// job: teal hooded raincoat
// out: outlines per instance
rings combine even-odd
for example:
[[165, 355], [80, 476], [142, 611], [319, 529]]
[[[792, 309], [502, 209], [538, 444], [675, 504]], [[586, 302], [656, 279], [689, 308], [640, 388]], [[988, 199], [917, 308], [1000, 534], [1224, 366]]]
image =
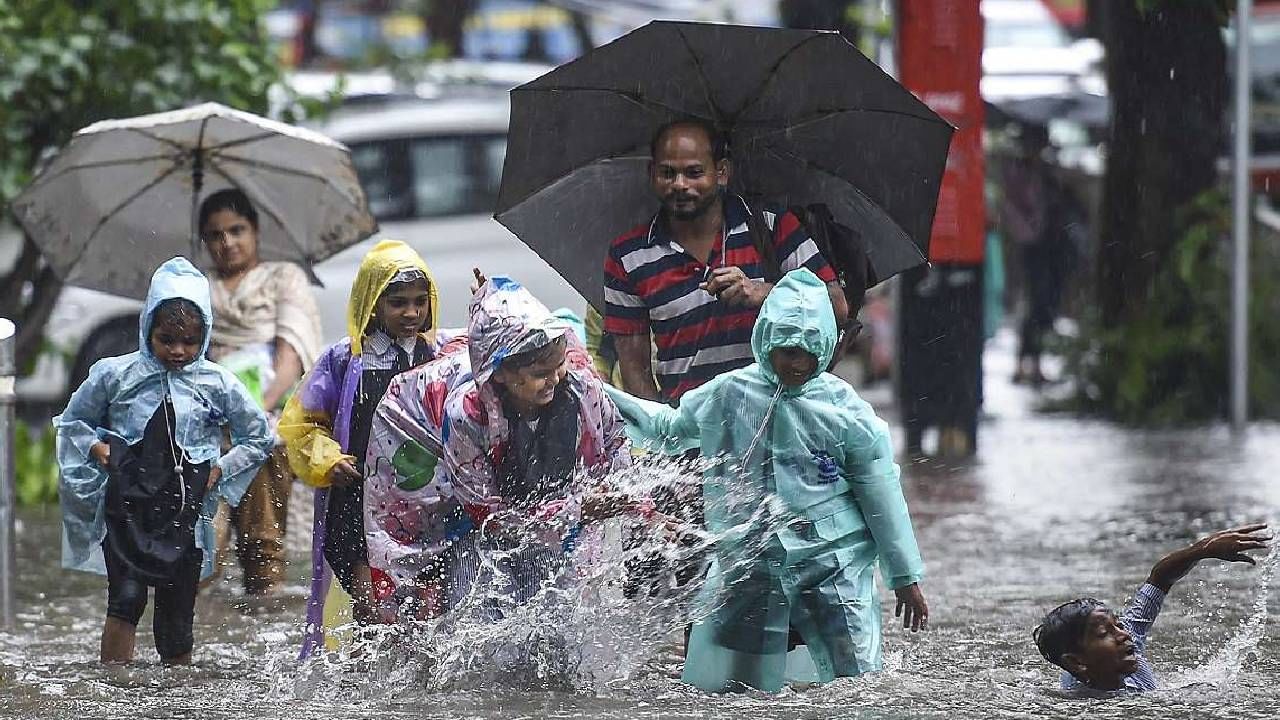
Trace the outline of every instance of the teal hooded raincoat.
[[707, 691], [732, 690], [744, 685], [771, 692], [783, 686], [790, 627], [794, 627], [804, 639], [822, 682], [881, 668], [881, 611], [873, 578], [878, 563], [890, 588], [901, 588], [921, 580], [923, 568], [900, 484], [887, 426], [847, 382], [821, 371], [798, 387], [782, 387], [768, 359], [774, 347], [799, 347], [818, 357], [817, 368], [827, 368], [835, 349], [837, 326], [825, 284], [807, 269], [789, 272], [768, 295], [752, 332], [755, 364], [723, 375], [683, 396], [677, 409], [610, 390], [636, 443], [672, 453], [700, 445], [704, 457], [719, 460], [705, 471], [703, 489], [708, 530], [717, 538], [706, 583], [697, 600], [683, 680]]
[[[139, 324], [139, 352], [102, 359], [92, 366], [85, 382], [73, 393], [64, 412], [53, 419], [56, 435], [56, 452], [61, 472], [59, 491], [63, 517], [63, 567], [106, 574], [101, 545], [106, 536], [105, 502], [108, 473], [90, 455], [91, 446], [113, 434], [131, 445], [141, 440], [147, 424], [168, 394], [172, 397], [176, 421], [175, 438], [192, 463], [212, 461], [223, 471], [219, 483], [205, 495], [194, 539], [204, 555], [203, 578], [211, 575], [216, 544], [212, 520], [220, 499], [236, 506], [274, 443], [266, 417], [243, 384], [229, 371], [205, 358], [213, 319], [207, 279], [186, 258], [176, 257], [162, 264], [154, 273]], [[185, 297], [200, 308], [205, 326], [204, 344], [198, 359], [178, 371], [170, 371], [152, 354], [148, 337], [154, 312], [162, 300]], [[231, 448], [222, 453], [224, 430], [230, 430]]]

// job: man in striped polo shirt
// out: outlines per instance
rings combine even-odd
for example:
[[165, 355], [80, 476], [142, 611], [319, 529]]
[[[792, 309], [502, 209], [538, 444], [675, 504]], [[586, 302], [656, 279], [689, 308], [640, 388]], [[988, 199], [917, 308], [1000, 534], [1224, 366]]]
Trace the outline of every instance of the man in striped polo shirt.
[[[682, 394], [724, 373], [753, 363], [750, 336], [759, 309], [772, 286], [765, 281], [765, 266], [747, 228], [750, 209], [742, 198], [727, 192], [731, 169], [726, 142], [712, 125], [698, 118], [670, 123], [658, 131], [651, 144], [650, 181], [662, 207], [653, 219], [613, 240], [605, 265], [605, 331], [614, 336], [623, 387], [631, 395], [676, 404]], [[849, 309], [832, 270], [793, 213], [764, 213], [782, 273], [805, 266], [827, 282], [838, 321], [843, 325]], [[652, 367], [650, 333], [657, 348], [657, 367]]]

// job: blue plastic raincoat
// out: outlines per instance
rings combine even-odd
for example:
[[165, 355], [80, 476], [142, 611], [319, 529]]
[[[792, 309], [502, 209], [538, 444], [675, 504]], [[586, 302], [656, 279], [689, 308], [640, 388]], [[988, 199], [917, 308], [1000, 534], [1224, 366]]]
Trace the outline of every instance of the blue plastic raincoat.
[[[176, 257], [162, 264], [154, 273], [139, 325], [139, 352], [102, 359], [92, 366], [86, 380], [72, 395], [64, 412], [53, 419], [56, 435], [56, 452], [61, 472], [59, 492], [63, 516], [63, 567], [106, 574], [101, 545], [106, 536], [105, 511], [107, 472], [90, 455], [91, 446], [113, 434], [131, 445], [141, 440], [147, 424], [168, 393], [172, 398], [176, 420], [175, 438], [192, 463], [212, 462], [223, 471], [221, 480], [205, 495], [194, 538], [204, 557], [202, 578], [212, 574], [216, 543], [212, 520], [221, 499], [236, 506], [274, 444], [265, 414], [233, 373], [203, 357], [208, 348], [212, 317], [209, 286], [205, 277], [186, 258]], [[201, 309], [205, 327], [204, 345], [198, 359], [178, 371], [169, 371], [152, 355], [148, 336], [154, 311], [162, 300], [185, 297]], [[230, 430], [231, 448], [223, 453], [224, 430]]]
[[752, 333], [755, 364], [720, 376], [683, 396], [678, 409], [638, 399], [609, 388], [635, 442], [671, 452], [699, 444], [705, 458], [721, 458], [703, 475], [707, 529], [718, 537], [706, 583], [695, 602], [694, 621], [683, 679], [710, 692], [749, 686], [772, 692], [783, 686], [790, 627], [801, 633], [822, 682], [881, 668], [881, 612], [873, 578], [878, 561], [888, 584], [895, 589], [920, 581], [923, 571], [886, 425], [845, 381], [821, 371], [799, 386], [781, 389], [768, 357], [773, 348], [798, 346], [818, 357], [817, 368], [828, 367], [838, 334], [825, 283], [805, 269], [789, 272], [767, 297]]

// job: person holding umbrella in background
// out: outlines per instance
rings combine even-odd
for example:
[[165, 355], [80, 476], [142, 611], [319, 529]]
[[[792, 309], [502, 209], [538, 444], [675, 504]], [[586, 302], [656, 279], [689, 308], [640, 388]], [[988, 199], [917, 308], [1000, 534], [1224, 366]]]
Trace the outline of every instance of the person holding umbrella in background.
[[[268, 413], [277, 415], [292, 389], [321, 353], [320, 315], [304, 271], [291, 262], [260, 262], [258, 250], [259, 212], [242, 191], [232, 188], [209, 195], [200, 206], [199, 225], [202, 238], [215, 266], [210, 285], [215, 314], [209, 358], [235, 371]], [[286, 564], [285, 547], [289, 497], [293, 478], [282, 446], [277, 445], [251, 484], [240, 506], [230, 511], [229, 523], [238, 532], [236, 545], [246, 595], [273, 595], [283, 582]], [[219, 550], [224, 549], [229, 532], [228, 517], [219, 511]]]

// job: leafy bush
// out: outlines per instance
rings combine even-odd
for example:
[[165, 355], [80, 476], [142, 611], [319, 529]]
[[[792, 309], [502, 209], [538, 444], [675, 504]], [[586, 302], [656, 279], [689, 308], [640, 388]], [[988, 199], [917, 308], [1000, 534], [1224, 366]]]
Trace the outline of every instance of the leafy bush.
[[[1187, 228], [1158, 273], [1144, 314], [1136, 314], [1119, 327], [1101, 328], [1095, 319], [1086, 317], [1081, 338], [1068, 355], [1068, 369], [1077, 382], [1077, 407], [1135, 425], [1173, 425], [1225, 417], [1228, 407], [1231, 242], [1229, 200], [1223, 192], [1213, 191], [1203, 194], [1182, 211], [1175, 226]], [[1249, 380], [1250, 411], [1253, 417], [1280, 418], [1280, 367], [1273, 360], [1280, 355], [1280, 324], [1273, 321], [1280, 309], [1280, 246], [1275, 235], [1259, 233], [1251, 244], [1249, 331], [1250, 335]]]
[[54, 445], [55, 436], [51, 428], [37, 430], [20, 421], [15, 426], [15, 445], [16, 495], [19, 505], [40, 505], [57, 501], [59, 474]]

